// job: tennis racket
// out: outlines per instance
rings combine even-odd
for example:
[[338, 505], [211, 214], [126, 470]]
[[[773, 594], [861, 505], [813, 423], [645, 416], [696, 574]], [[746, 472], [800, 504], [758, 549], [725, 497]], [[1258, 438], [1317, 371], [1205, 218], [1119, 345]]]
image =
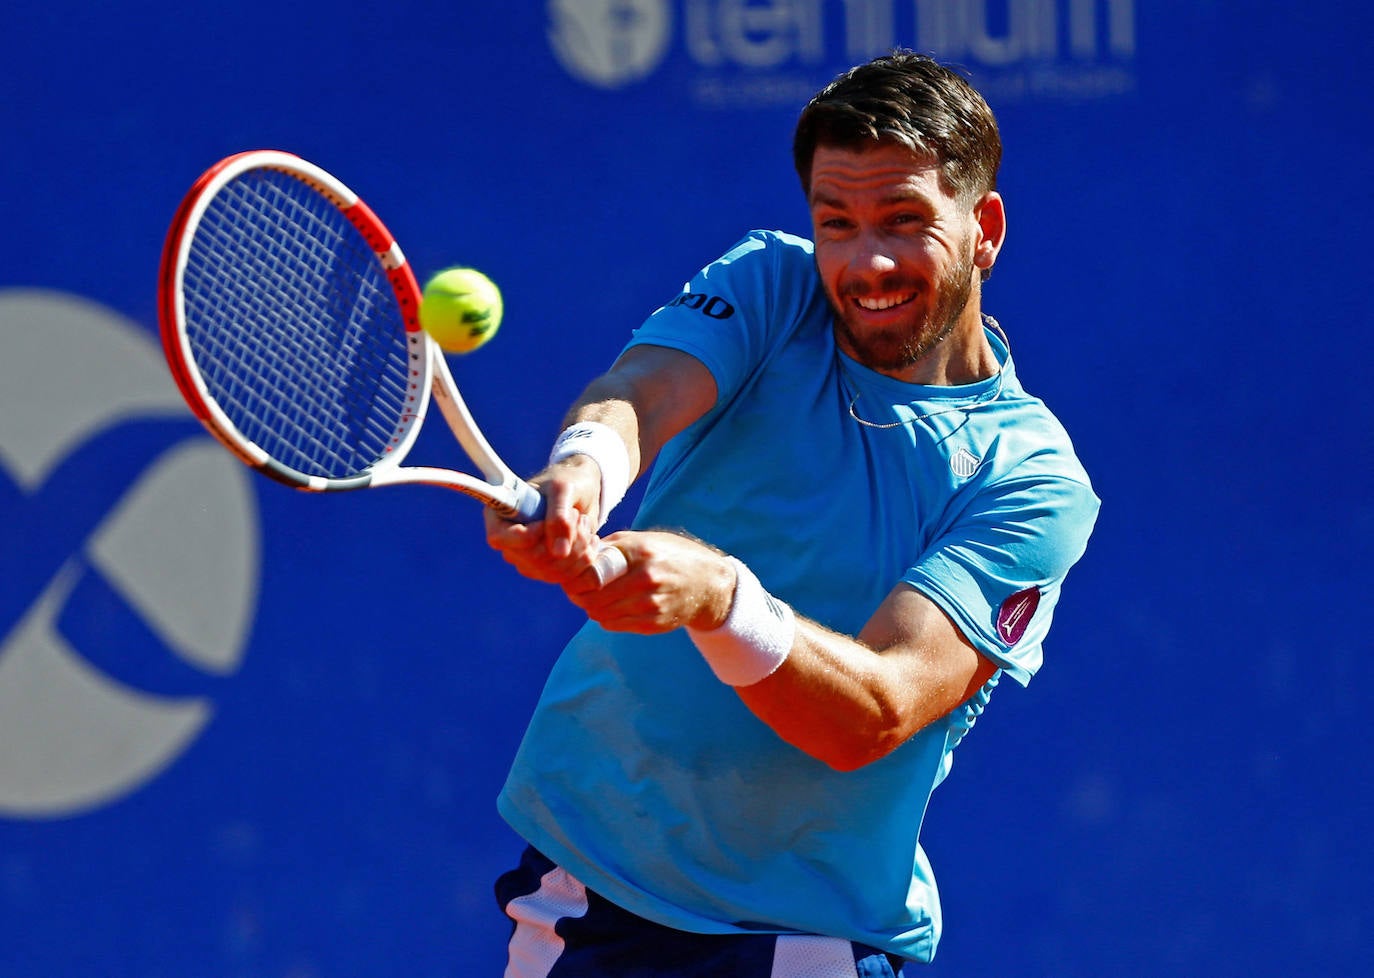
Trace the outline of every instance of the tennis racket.
[[[434, 485], [463, 492], [509, 518], [531, 523], [543, 517], [544, 498], [505, 464], [481, 433], [460, 393], [442, 351], [418, 325], [420, 288], [396, 241], [373, 212], [354, 192], [321, 168], [284, 151], [258, 150], [229, 156], [197, 179], [174, 217], [161, 257], [159, 307], [162, 343], [172, 375], [193, 413], [231, 453], [269, 478], [302, 491], [327, 492], [406, 484]], [[424, 422], [431, 396], [481, 477], [445, 468], [402, 465]], [[597, 557], [597, 572], [603, 583], [625, 572], [624, 555], [608, 546]]]

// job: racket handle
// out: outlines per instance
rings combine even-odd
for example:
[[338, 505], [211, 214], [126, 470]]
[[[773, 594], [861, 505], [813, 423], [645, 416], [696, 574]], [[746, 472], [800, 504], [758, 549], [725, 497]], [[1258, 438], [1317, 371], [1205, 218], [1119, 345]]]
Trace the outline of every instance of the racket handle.
[[519, 481], [516, 486], [515, 515], [520, 522], [527, 523], [536, 522], [543, 519], [546, 507], [546, 501], [540, 492], [527, 482]]
[[[628, 568], [628, 562], [624, 553], [615, 546], [606, 545], [601, 548], [593, 562], [593, 567], [600, 585], [602, 586], [622, 576]], [[522, 481], [518, 485], [516, 491], [516, 516], [521, 522], [530, 523], [543, 519], [546, 509], [546, 502], [543, 496], [532, 486]]]

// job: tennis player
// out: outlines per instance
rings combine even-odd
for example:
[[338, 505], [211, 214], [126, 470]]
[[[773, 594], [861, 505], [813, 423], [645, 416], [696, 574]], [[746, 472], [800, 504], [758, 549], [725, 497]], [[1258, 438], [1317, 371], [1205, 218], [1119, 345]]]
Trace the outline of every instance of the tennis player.
[[[1002, 146], [993, 113], [962, 76], [925, 57], [898, 51], [844, 73], [807, 104], [795, 132], [795, 162], [813, 221], [813, 241], [769, 230], [749, 233], [642, 324], [615, 363], [577, 400], [538, 483], [550, 506], [546, 520], [527, 527], [488, 517], [488, 541], [525, 575], [558, 584], [590, 618], [555, 663], [499, 800], [499, 810], [530, 847], [496, 888], [512, 925], [508, 978], [894, 976], [906, 962], [930, 962], [942, 929], [936, 882], [918, 839], [928, 799], [1003, 676], [1023, 685], [1036, 673], [1064, 576], [1083, 552], [1100, 505], [1061, 425], [1020, 383], [1005, 333], [982, 309], [982, 287], [1003, 246], [1007, 220], [996, 184]], [[628, 573], [600, 589], [589, 567], [597, 533], [631, 481], [653, 467], [633, 528], [605, 537], [627, 556]]]

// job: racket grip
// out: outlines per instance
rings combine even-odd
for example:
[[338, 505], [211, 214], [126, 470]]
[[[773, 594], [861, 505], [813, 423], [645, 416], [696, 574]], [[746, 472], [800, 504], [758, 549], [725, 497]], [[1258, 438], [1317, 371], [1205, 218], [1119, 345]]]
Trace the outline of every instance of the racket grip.
[[[593, 566], [599, 585], [603, 586], [623, 575], [628, 570], [628, 562], [624, 553], [617, 546], [605, 545], [599, 551], [593, 562]], [[522, 481], [517, 485], [515, 505], [517, 518], [522, 522], [529, 523], [543, 519], [546, 511], [546, 501], [540, 492], [529, 484]]]
[[515, 516], [522, 523], [536, 522], [544, 518], [546, 507], [546, 501], [540, 492], [527, 482], [521, 481], [516, 484]]

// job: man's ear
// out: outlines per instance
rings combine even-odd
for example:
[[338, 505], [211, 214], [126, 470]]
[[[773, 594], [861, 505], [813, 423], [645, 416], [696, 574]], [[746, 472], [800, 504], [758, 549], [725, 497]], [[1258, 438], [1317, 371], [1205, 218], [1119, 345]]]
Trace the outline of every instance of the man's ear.
[[994, 191], [989, 191], [975, 203], [973, 211], [979, 230], [979, 236], [975, 247], [974, 262], [976, 267], [986, 272], [992, 268], [1000, 251], [1006, 235], [1006, 218], [1004, 206], [1001, 195]]

